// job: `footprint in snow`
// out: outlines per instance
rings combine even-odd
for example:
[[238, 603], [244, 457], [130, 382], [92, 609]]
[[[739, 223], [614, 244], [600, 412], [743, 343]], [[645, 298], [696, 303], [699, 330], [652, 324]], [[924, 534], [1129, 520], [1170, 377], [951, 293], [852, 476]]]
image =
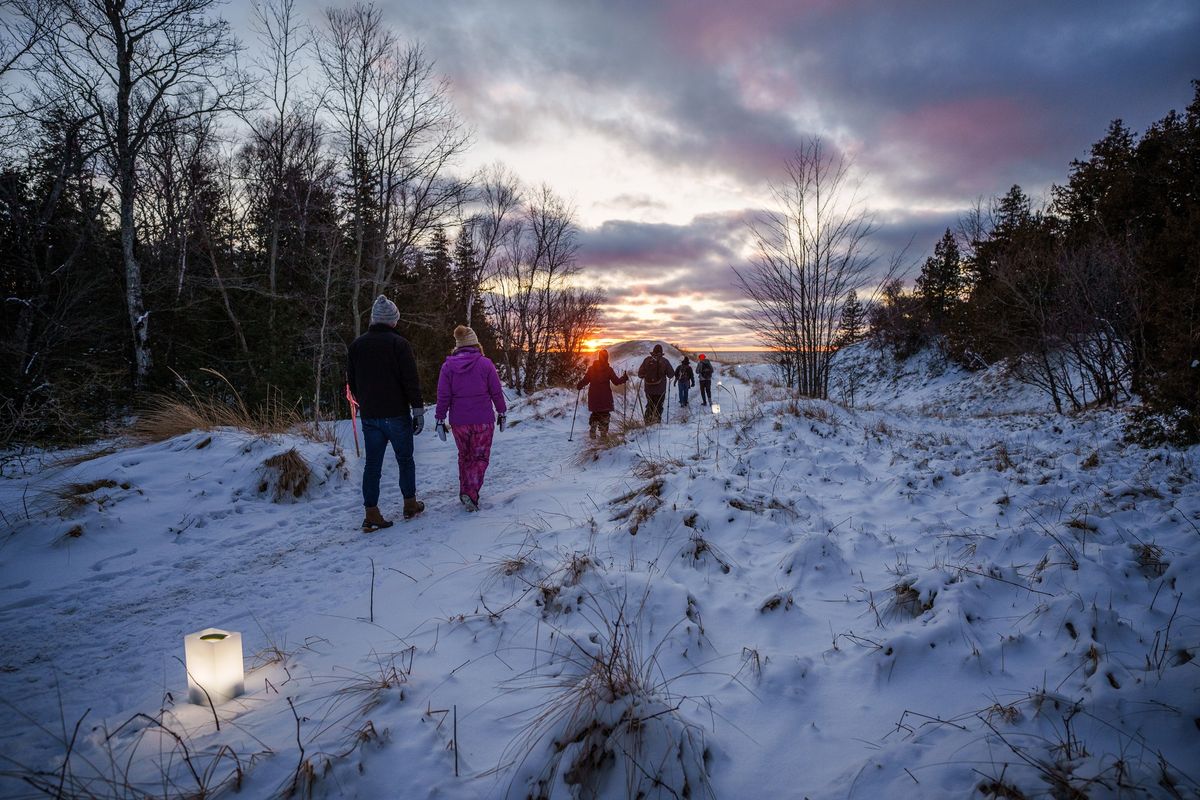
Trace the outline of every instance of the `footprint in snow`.
[[138, 552], [137, 547], [132, 549], [107, 557], [96, 562], [90, 566], [90, 571], [98, 572], [104, 568], [110, 562], [114, 560], [131, 556]]

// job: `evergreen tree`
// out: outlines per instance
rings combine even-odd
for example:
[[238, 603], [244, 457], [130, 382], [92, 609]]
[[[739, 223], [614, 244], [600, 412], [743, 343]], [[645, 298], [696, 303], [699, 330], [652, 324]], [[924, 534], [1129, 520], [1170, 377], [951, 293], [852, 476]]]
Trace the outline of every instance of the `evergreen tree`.
[[948, 228], [935, 248], [933, 256], [926, 260], [916, 284], [916, 293], [922, 304], [933, 333], [943, 335], [946, 331], [948, 318], [960, 302], [965, 285], [962, 261], [957, 242]]
[[864, 338], [866, 332], [867, 316], [866, 310], [863, 304], [857, 297], [856, 292], [850, 291], [847, 295], [841, 313], [839, 335], [837, 342], [837, 347], [843, 347], [857, 342]]
[[1092, 146], [1089, 159], [1072, 161], [1067, 186], [1053, 186], [1054, 213], [1064, 219], [1075, 233], [1088, 233], [1094, 231], [1115, 235], [1123, 233], [1131, 205], [1135, 201], [1136, 187], [1134, 172], [1136, 136], [1118, 119], [1110, 123], [1106, 136]]

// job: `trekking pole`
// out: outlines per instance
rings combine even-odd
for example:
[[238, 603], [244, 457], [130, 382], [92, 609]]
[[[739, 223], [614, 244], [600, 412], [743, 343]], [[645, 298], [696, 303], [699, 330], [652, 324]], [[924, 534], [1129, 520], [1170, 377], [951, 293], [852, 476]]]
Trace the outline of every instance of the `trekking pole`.
[[357, 433], [356, 414], [357, 404], [347, 382], [345, 389], [346, 398], [349, 404], [352, 424], [352, 430], [356, 454], [356, 458], [361, 457]]
[[571, 428], [568, 440], [570, 443], [573, 439], [573, 434], [578, 408], [580, 396], [582, 390], [577, 390], [577, 394], [575, 404], [572, 420]]

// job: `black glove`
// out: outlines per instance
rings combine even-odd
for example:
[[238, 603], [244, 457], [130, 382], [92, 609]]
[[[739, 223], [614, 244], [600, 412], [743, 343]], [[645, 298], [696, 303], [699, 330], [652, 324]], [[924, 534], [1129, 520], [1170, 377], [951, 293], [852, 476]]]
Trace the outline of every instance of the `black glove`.
[[506, 423], [506, 414], [500, 413], [497, 417], [497, 424], [501, 432], [505, 431]]
[[447, 440], [447, 425], [442, 421], [438, 421], [435, 426], [435, 431], [439, 439], [444, 442]]
[[414, 410], [412, 417], [413, 435], [415, 436], [420, 434], [424, 428], [424, 409]]

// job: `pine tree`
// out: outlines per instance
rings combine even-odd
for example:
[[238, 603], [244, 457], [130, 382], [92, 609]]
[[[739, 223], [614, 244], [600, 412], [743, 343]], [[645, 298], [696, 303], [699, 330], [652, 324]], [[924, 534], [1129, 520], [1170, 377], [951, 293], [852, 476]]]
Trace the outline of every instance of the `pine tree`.
[[922, 304], [934, 334], [945, 333], [947, 318], [960, 301], [965, 285], [962, 261], [958, 245], [952, 232], [948, 229], [935, 247], [933, 256], [926, 260], [916, 284], [916, 293]]
[[837, 347], [843, 347], [858, 342], [865, 336], [866, 320], [866, 309], [853, 290], [847, 294], [841, 313], [840, 331], [837, 341]]
[[470, 228], [464, 224], [460, 229], [455, 243], [453, 272], [455, 315], [463, 314], [463, 323], [471, 327], [479, 318], [480, 308], [482, 304], [478, 289], [480, 275]]

